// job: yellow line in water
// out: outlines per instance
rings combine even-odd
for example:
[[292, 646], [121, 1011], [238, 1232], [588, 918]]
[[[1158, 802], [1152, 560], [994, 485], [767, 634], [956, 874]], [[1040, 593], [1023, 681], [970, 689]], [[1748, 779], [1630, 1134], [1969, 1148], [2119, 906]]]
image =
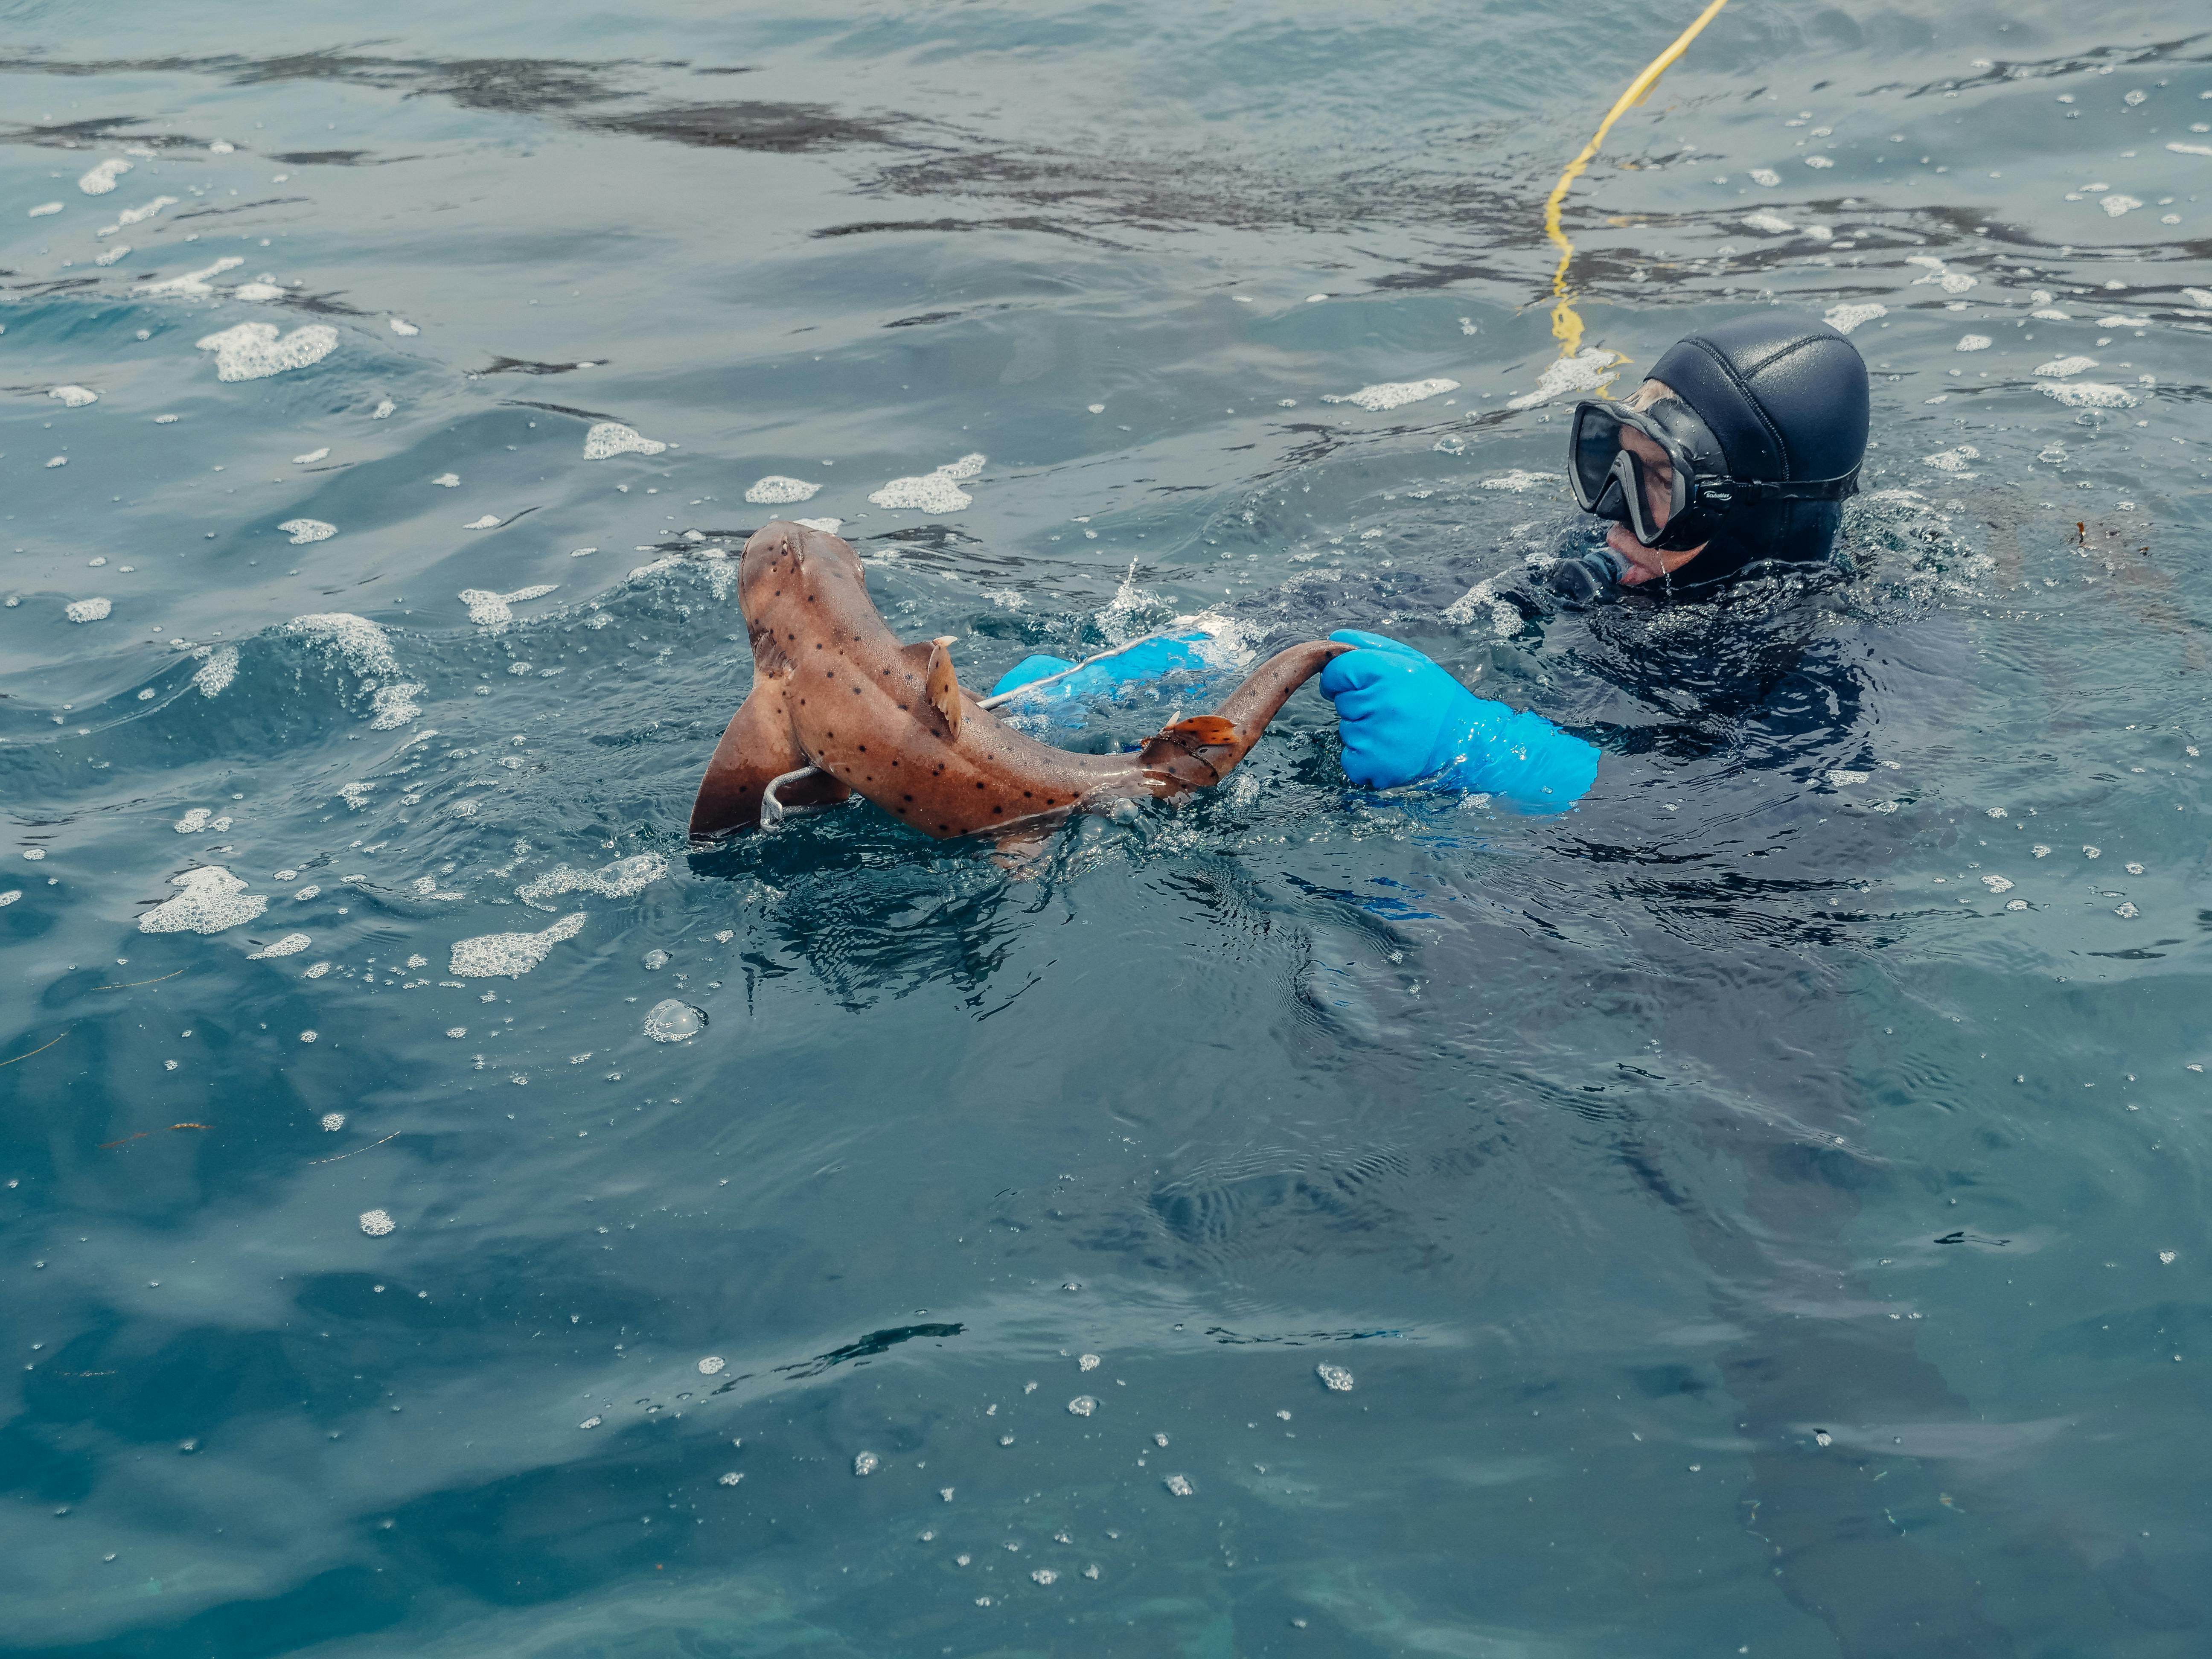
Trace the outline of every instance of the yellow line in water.
[[1642, 100], [1657, 80], [1728, 2], [1711, 0], [1697, 19], [1630, 84], [1605, 117], [1593, 137], [1563, 173], [1547, 199], [1544, 224], [1547, 238], [1561, 250], [1552, 287], [1555, 300], [1552, 318], [1553, 333], [1561, 342], [1561, 356], [1571, 357], [1579, 352], [1584, 326], [1572, 303], [1565, 281], [1574, 249], [1561, 226], [1561, 207], [1571, 185], [1596, 155], [1610, 129], [1619, 117]]
[[399, 1131], [394, 1131], [377, 1141], [362, 1148], [329, 1158], [308, 1161], [310, 1166], [343, 1160], [381, 1146], [397, 1136]]
[[44, 1052], [60, 1042], [69, 1034], [65, 1030], [62, 1034], [52, 1039], [46, 1044], [4, 1061], [0, 1061], [0, 1066], [10, 1066]]
[[186, 969], [178, 969], [170, 974], [145, 981], [100, 986], [93, 988], [101, 991], [125, 988], [134, 988], [141, 986], [165, 981], [167, 978], [176, 977]]

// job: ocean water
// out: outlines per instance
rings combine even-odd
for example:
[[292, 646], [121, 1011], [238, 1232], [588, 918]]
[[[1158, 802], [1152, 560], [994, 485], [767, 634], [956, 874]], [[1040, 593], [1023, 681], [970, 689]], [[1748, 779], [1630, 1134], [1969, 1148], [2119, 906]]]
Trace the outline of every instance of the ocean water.
[[[0, 1653], [58, 1656], [861, 1655], [2190, 1656], [2212, 1646], [2212, 1115], [2205, 770], [2212, 346], [2212, 47], [2188, 8], [1732, 3], [1614, 132], [1565, 209], [1588, 360], [1559, 368], [1541, 204], [1565, 163], [1693, 8], [1095, 4], [132, 8], [14, 0], [0, 37]], [[682, 837], [696, 777], [751, 672], [731, 582], [743, 534], [780, 513], [840, 520], [893, 627], [951, 647], [968, 684], [1210, 611], [1248, 653], [1346, 625], [1387, 631], [1605, 745], [1598, 788], [1563, 817], [1346, 787], [1328, 705], [1302, 691], [1231, 785], [1182, 808], [1073, 825], [1027, 870], [914, 836], [861, 802], [708, 852]], [[1541, 604], [1527, 571], [1584, 539], [1561, 480], [1562, 412], [1601, 367], [1629, 382], [1686, 328], [1774, 302], [1847, 321], [1875, 372], [1875, 445], [1835, 580], [1751, 589], [1729, 606]], [[1088, 745], [1137, 737], [1209, 689], [1180, 680], [1065, 735]]]

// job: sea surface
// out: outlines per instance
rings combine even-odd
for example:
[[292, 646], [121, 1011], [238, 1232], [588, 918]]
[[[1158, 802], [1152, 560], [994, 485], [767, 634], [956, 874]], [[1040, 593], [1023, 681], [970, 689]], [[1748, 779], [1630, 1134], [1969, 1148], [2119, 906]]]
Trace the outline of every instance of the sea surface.
[[[1619, 94], [1694, 15], [1694, 5], [1034, 3], [103, 5], [4, 0], [0, 40], [0, 1653], [42, 1659], [746, 1656], [2195, 1656], [2212, 1650], [2212, 890], [2203, 794], [2212, 733], [2212, 31], [2191, 5], [1734, 1], [1612, 134], [1563, 214], [1583, 356], [1560, 358], [1544, 198]], [[684, 839], [696, 778], [752, 672], [732, 578], [747, 532], [799, 514], [841, 521], [894, 629], [951, 647], [978, 689], [1032, 650], [1075, 656], [1206, 614], [1222, 659], [1056, 729], [1100, 749], [1200, 707], [1261, 650], [1346, 625], [1389, 633], [1605, 747], [1597, 788], [1565, 816], [1346, 785], [1330, 705], [1303, 690], [1231, 784], [1185, 805], [1073, 824], [1026, 865], [916, 836], [861, 801], [703, 852]], [[1767, 304], [1834, 316], [1874, 370], [1875, 445], [1836, 572], [1705, 604], [1559, 605], [1541, 568], [1589, 543], [1561, 477], [1565, 411], [1592, 385], [1623, 390], [1681, 332]]]

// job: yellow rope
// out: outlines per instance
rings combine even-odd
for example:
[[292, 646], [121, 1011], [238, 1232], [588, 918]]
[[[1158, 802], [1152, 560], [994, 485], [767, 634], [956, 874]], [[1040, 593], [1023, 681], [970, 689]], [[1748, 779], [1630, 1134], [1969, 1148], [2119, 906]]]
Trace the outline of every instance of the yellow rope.
[[1562, 174], [1547, 198], [1545, 212], [1545, 233], [1561, 251], [1552, 286], [1555, 300], [1552, 319], [1553, 333], [1561, 343], [1561, 356], [1572, 357], [1580, 350], [1583, 324], [1574, 308], [1565, 280], [1575, 248], [1561, 228], [1561, 208], [1573, 181], [1582, 174], [1597, 154], [1609, 130], [1619, 117], [1642, 100], [1657, 80], [1728, 2], [1711, 0], [1697, 19], [1635, 79], [1607, 112], [1595, 133]]
[[69, 1033], [65, 1030], [62, 1034], [40, 1048], [27, 1052], [4, 1061], [0, 1061], [0, 1066], [10, 1066], [44, 1052], [63, 1040]]

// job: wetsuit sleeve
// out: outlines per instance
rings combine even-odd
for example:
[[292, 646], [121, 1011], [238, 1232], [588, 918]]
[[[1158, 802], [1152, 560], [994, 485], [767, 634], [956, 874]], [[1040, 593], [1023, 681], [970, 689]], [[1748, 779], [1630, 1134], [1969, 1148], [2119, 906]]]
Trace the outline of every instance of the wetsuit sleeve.
[[1552, 811], [1571, 807], [1595, 782], [1600, 750], [1538, 715], [1475, 696], [1431, 659], [1399, 641], [1356, 630], [1340, 630], [1329, 637], [1359, 647], [1331, 660], [1322, 671], [1319, 690], [1336, 704], [1346, 775], [1355, 782], [1376, 788], [1414, 784], [1492, 793], [1527, 811]]

